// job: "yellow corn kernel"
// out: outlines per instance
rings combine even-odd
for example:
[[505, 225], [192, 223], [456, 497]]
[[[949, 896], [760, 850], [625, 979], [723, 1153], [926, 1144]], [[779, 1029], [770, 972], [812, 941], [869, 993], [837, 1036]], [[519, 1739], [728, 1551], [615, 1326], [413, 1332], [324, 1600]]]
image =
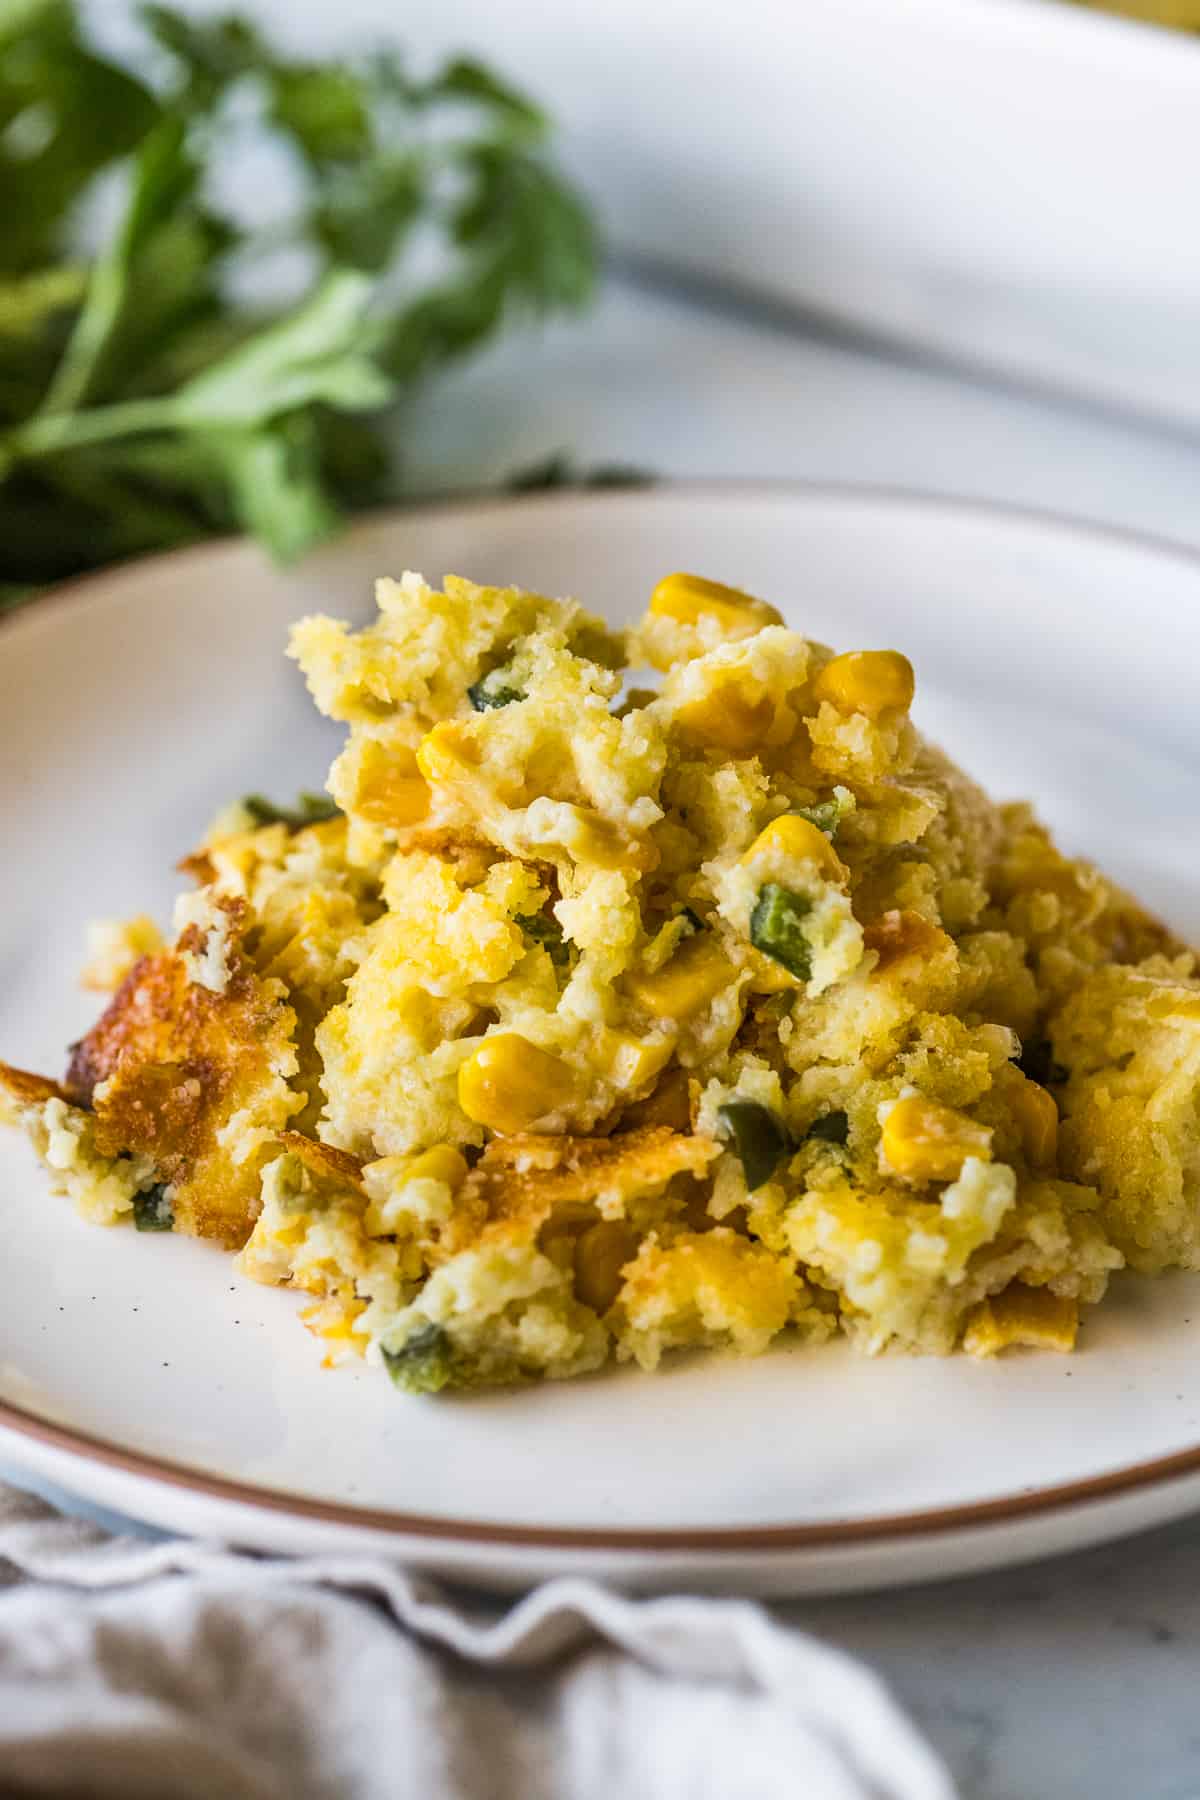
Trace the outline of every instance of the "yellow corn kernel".
[[663, 1070], [673, 1054], [676, 1041], [674, 1034], [644, 1040], [630, 1032], [613, 1030], [605, 1032], [601, 1048], [600, 1059], [605, 1077], [618, 1088], [627, 1093], [645, 1089]]
[[431, 802], [428, 783], [418, 771], [416, 758], [410, 749], [366, 741], [353, 767], [352, 790], [345, 802], [350, 810], [370, 822], [387, 826], [401, 827], [417, 823], [426, 817]]
[[601, 869], [619, 869], [631, 866], [632, 840], [611, 821], [592, 808], [579, 807], [575, 809], [579, 827], [572, 837], [569, 846], [577, 861], [588, 862]]
[[460, 1107], [473, 1121], [502, 1134], [515, 1134], [529, 1129], [539, 1120], [571, 1103], [575, 1092], [575, 1075], [561, 1058], [536, 1046], [518, 1033], [502, 1033], [486, 1038], [478, 1049], [459, 1069], [457, 1088]]
[[468, 727], [452, 720], [439, 723], [428, 733], [417, 748], [416, 761], [420, 773], [431, 783], [457, 780], [465, 772], [478, 767], [482, 760], [481, 748]]
[[703, 617], [713, 618], [726, 632], [742, 634], [783, 623], [782, 615], [772, 606], [738, 589], [695, 575], [676, 573], [663, 578], [657, 585], [651, 597], [649, 609], [652, 614], [670, 618], [685, 624], [695, 624]]
[[689, 738], [703, 745], [717, 747], [734, 754], [748, 754], [762, 746], [771, 730], [775, 715], [774, 703], [768, 694], [751, 699], [740, 681], [738, 671], [723, 671], [706, 692], [678, 707], [674, 715], [675, 724]]
[[987, 1357], [1013, 1345], [1068, 1352], [1074, 1349], [1078, 1327], [1078, 1304], [1076, 1300], [1057, 1296], [1045, 1287], [1032, 1288], [1015, 1281], [999, 1294], [979, 1304], [969, 1316], [963, 1338], [963, 1348], [974, 1357]]
[[452, 1146], [441, 1143], [416, 1156], [404, 1171], [404, 1180], [432, 1180], [444, 1183], [454, 1191], [461, 1186], [468, 1173], [468, 1164], [460, 1152]]
[[812, 862], [831, 880], [842, 884], [849, 879], [849, 872], [838, 856], [828, 836], [808, 820], [796, 814], [785, 814], [769, 823], [741, 858], [743, 864], [749, 865], [765, 857]]
[[1051, 1094], [1039, 1084], [1025, 1078], [1012, 1095], [1013, 1111], [1018, 1125], [1025, 1154], [1032, 1167], [1039, 1169], [1053, 1169], [1056, 1164], [1059, 1120], [1057, 1106]]
[[987, 1158], [990, 1154], [991, 1131], [975, 1123], [963, 1113], [917, 1095], [898, 1100], [887, 1115], [882, 1134], [882, 1153], [885, 1161], [895, 1173], [916, 1181], [952, 1181], [957, 1179], [968, 1156]]
[[584, 1304], [600, 1314], [607, 1312], [616, 1300], [622, 1285], [622, 1269], [635, 1257], [638, 1239], [631, 1227], [622, 1221], [599, 1221], [579, 1235], [574, 1252], [575, 1295]]
[[656, 1017], [679, 1020], [699, 1011], [734, 980], [735, 971], [716, 940], [707, 934], [699, 934], [685, 942], [673, 958], [662, 968], [653, 973], [635, 973], [628, 978], [629, 989], [637, 1001]]
[[902, 653], [886, 650], [849, 652], [835, 657], [816, 675], [813, 690], [818, 701], [829, 701], [842, 712], [860, 712], [874, 719], [888, 710], [907, 710], [914, 698], [915, 684], [912, 665]]

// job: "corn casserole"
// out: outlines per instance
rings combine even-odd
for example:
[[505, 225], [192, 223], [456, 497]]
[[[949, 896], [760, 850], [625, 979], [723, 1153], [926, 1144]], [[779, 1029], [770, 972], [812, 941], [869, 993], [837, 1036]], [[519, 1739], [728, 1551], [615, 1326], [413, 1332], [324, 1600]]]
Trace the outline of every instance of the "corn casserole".
[[896, 650], [833, 651], [792, 631], [769, 603], [695, 575], [666, 576], [634, 630], [616, 633], [575, 603], [449, 577], [440, 591], [412, 574], [378, 583], [378, 617], [362, 631], [323, 615], [300, 620], [290, 642], [319, 710], [348, 728], [324, 795], [283, 810], [254, 796], [229, 808], [182, 866], [194, 885], [178, 899], [169, 942], [146, 917], [94, 931], [84, 980], [115, 994], [57, 1082], [0, 1065], [5, 1113], [30, 1135], [54, 1182], [92, 1220], [211, 1238], [254, 1280], [300, 1289], [328, 1362], [363, 1354], [413, 1392], [582, 1374], [617, 1358], [652, 1370], [668, 1350], [717, 1346], [755, 1354], [784, 1332], [805, 1343], [844, 1333], [862, 1350], [989, 1355], [1013, 1345], [1071, 1349], [1082, 1307], [1100, 1302], [1112, 1270], [1200, 1266], [1200, 986], [1189, 949], [1089, 864], [1062, 855], [1027, 805], [997, 805], [910, 724], [913, 668]]

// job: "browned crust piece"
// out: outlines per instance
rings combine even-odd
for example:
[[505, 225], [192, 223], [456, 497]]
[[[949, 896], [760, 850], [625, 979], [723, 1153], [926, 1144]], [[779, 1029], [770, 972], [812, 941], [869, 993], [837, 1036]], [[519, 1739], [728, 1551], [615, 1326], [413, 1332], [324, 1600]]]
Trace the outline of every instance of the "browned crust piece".
[[297, 1131], [285, 1130], [278, 1133], [277, 1141], [281, 1148], [295, 1155], [315, 1177], [365, 1193], [362, 1178], [363, 1161], [351, 1153], [326, 1144]]
[[[217, 1135], [238, 1111], [250, 1112], [277, 1083], [276, 1069], [291, 1047], [296, 1018], [291, 1008], [268, 991], [232, 936], [227, 985], [218, 993], [191, 981], [181, 951], [203, 949], [205, 931], [193, 924], [181, 936], [178, 947], [141, 958], [94, 1027], [74, 1049], [64, 1085], [68, 1099], [95, 1112], [95, 1144], [102, 1156], [141, 1151], [152, 1159], [162, 1180], [172, 1185], [176, 1229], [237, 1249], [248, 1237], [260, 1207], [259, 1171], [271, 1145], [239, 1162]], [[247, 912], [243, 901], [225, 900], [235, 935]]]
[[0, 1061], [0, 1086], [19, 1104], [37, 1106], [56, 1098], [70, 1104], [78, 1104], [62, 1085], [46, 1077], [16, 1068]]
[[679, 1133], [664, 1126], [650, 1126], [609, 1138], [526, 1134], [494, 1138], [456, 1197], [455, 1220], [440, 1248], [451, 1255], [484, 1241], [535, 1237], [542, 1224], [557, 1210], [588, 1206], [603, 1194], [618, 1193], [629, 1198], [663, 1189], [676, 1175], [702, 1176], [719, 1148], [710, 1138]]

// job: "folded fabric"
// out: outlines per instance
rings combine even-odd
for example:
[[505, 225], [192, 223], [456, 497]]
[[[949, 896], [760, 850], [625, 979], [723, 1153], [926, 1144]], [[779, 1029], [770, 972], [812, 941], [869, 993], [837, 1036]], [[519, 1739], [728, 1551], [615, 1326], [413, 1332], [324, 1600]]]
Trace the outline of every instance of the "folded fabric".
[[582, 1580], [554, 1581], [507, 1609], [450, 1595], [373, 1557], [267, 1558], [180, 1540], [149, 1542], [60, 1516], [40, 1500], [0, 1487], [0, 1790], [7, 1793], [141, 1800], [326, 1800], [611, 1800], [803, 1796], [805, 1800], [952, 1800], [948, 1776], [872, 1674], [848, 1657], [778, 1624], [756, 1604], [696, 1597], [628, 1600]]

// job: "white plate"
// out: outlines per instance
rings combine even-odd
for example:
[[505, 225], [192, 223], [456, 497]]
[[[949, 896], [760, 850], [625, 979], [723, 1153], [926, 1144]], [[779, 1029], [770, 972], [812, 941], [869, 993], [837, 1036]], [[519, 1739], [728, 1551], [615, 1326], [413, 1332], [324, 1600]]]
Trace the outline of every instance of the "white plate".
[[[654, 1378], [627, 1371], [532, 1391], [433, 1402], [399, 1395], [373, 1370], [324, 1373], [290, 1296], [239, 1280], [227, 1259], [197, 1242], [90, 1228], [52, 1197], [20, 1140], [0, 1141], [4, 1301], [0, 1311], [0, 1453], [33, 1475], [160, 1525], [266, 1547], [382, 1547], [412, 1563], [513, 1587], [552, 1571], [587, 1570], [635, 1584], [692, 1583], [780, 1592], [888, 1583], [992, 1565], [1128, 1531], [1200, 1505], [1200, 1277], [1121, 1283], [1086, 1328], [1077, 1358], [1022, 1353], [993, 1363], [856, 1357], [845, 1347], [676, 1362]], [[1044, 519], [904, 497], [780, 488], [682, 488], [449, 505], [372, 518], [295, 573], [277, 572], [249, 545], [220, 545], [98, 576], [16, 617], [0, 633], [1, 790], [0, 1056], [53, 1073], [95, 1009], [73, 984], [86, 920], [170, 903], [173, 865], [223, 799], [253, 787], [283, 796], [319, 784], [338, 734], [318, 720], [282, 647], [288, 621], [313, 606], [365, 617], [374, 573], [412, 567], [575, 592], [618, 617], [631, 615], [661, 572], [690, 566], [769, 594], [799, 626], [841, 645], [901, 644], [915, 656], [921, 721], [998, 791], [1034, 794], [1069, 846], [1094, 854], [1187, 932], [1200, 936], [1195, 677], [1200, 661], [1200, 560], [1157, 546]]]

